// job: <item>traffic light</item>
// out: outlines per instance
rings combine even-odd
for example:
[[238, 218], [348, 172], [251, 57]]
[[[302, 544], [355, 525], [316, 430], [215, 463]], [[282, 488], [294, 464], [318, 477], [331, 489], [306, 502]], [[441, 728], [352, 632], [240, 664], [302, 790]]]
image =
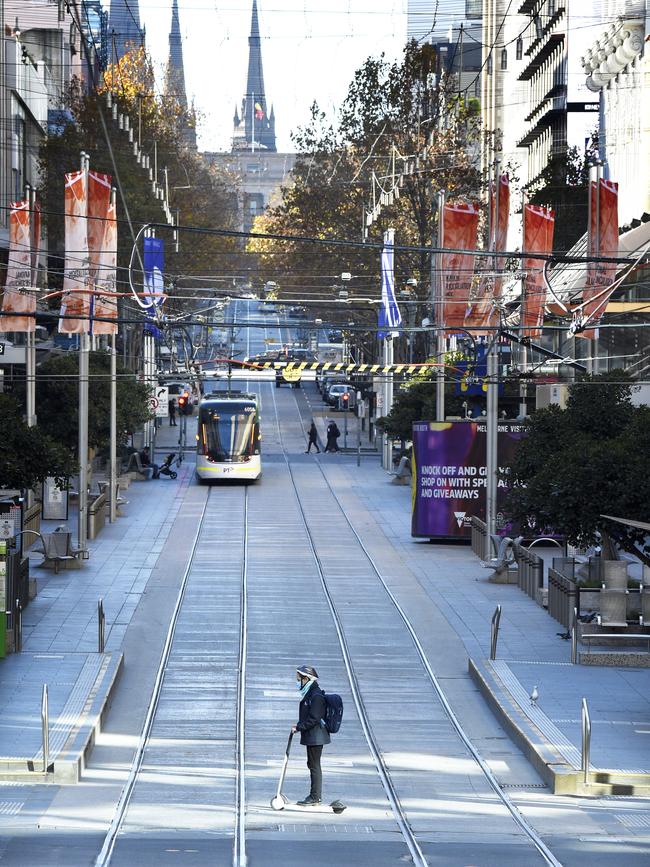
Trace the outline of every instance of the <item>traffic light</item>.
[[186, 415], [190, 413], [191, 409], [189, 392], [186, 390], [181, 393], [178, 399], [179, 414]]
[[346, 412], [349, 408], [349, 404], [350, 398], [349, 392], [345, 392], [340, 395], [339, 401], [340, 399], [340, 409]]

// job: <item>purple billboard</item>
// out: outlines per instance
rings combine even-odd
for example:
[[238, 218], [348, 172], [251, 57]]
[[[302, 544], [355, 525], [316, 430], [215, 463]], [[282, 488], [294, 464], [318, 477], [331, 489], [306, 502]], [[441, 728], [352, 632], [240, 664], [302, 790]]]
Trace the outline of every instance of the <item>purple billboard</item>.
[[[471, 517], [475, 516], [485, 521], [486, 487], [486, 447], [487, 431], [485, 422], [414, 422], [413, 428], [412, 536], [440, 539], [471, 539]], [[498, 463], [500, 472], [506, 472], [512, 460], [518, 441], [524, 436], [525, 426], [518, 422], [502, 421], [498, 425]], [[497, 496], [497, 533], [508, 534], [512, 528], [502, 508], [508, 486], [505, 479], [499, 478]]]

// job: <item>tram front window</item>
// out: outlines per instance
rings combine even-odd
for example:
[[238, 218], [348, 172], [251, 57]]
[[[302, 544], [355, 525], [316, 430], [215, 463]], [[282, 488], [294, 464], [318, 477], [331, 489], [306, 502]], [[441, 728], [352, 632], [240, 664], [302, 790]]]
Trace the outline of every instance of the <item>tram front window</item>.
[[255, 424], [256, 418], [255, 407], [244, 407], [221, 409], [207, 409], [202, 412], [200, 422], [203, 451], [209, 460], [217, 462], [232, 460], [237, 461], [246, 460], [255, 453]]

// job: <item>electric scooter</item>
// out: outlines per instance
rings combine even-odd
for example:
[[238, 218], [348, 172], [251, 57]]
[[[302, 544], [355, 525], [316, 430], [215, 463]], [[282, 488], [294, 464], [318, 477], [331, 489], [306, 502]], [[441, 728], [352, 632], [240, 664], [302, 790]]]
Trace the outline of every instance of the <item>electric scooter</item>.
[[276, 795], [272, 798], [270, 803], [273, 810], [280, 811], [288, 807], [293, 810], [313, 812], [332, 812], [336, 814], [340, 814], [346, 809], [346, 805], [339, 800], [335, 800], [330, 804], [321, 804], [317, 806], [303, 806], [291, 801], [282, 793], [282, 789], [287, 771], [291, 746], [294, 733], [292, 730], [289, 735]]

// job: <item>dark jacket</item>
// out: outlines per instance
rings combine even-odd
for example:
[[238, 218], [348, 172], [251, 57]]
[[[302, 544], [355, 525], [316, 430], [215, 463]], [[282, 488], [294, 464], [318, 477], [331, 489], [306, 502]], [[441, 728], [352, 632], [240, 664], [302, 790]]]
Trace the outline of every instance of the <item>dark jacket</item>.
[[312, 423], [309, 429], [308, 435], [310, 443], [316, 444], [318, 437], [317, 429], [314, 423]]
[[330, 735], [322, 721], [325, 717], [326, 705], [323, 691], [315, 681], [300, 704], [299, 709], [299, 720], [297, 728], [301, 735], [301, 744], [309, 746], [325, 745], [330, 743]]

